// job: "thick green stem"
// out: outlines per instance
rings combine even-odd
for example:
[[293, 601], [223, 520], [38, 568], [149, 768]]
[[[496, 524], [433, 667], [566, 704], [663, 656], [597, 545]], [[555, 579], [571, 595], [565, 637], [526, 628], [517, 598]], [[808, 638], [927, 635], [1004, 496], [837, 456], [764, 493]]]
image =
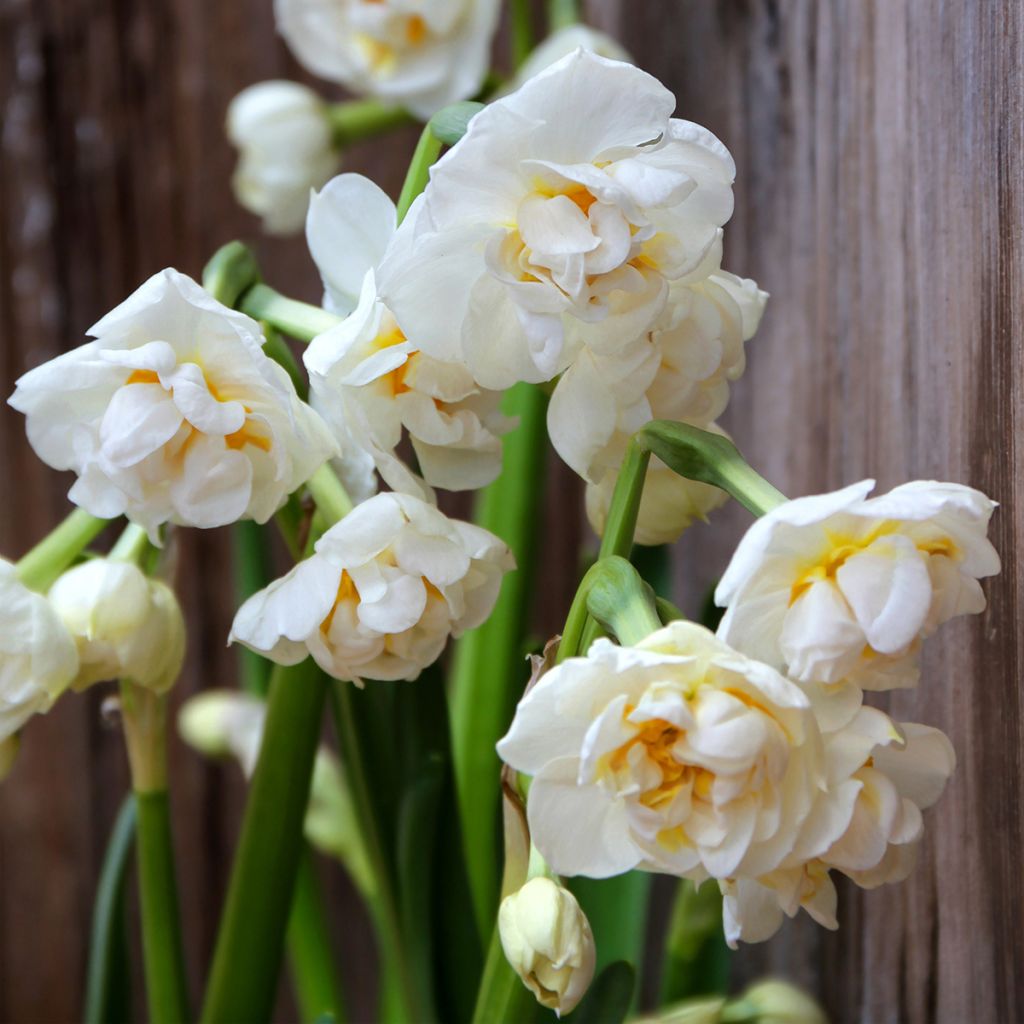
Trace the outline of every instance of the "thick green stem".
[[307, 482], [307, 487], [324, 519], [329, 526], [338, 522], [352, 510], [353, 503], [330, 464], [324, 463]]
[[650, 457], [649, 452], [634, 438], [630, 442], [617, 478], [600, 547], [599, 558], [615, 555], [628, 558], [632, 549], [637, 520]]
[[509, 964], [504, 954], [496, 924], [492, 932], [477, 1002], [472, 1019], [473, 1024], [522, 1024], [533, 1019], [537, 1011], [533, 996]]
[[393, 871], [387, 857], [379, 820], [374, 805], [367, 767], [369, 755], [364, 737], [356, 725], [353, 701], [352, 684], [338, 681], [333, 684], [331, 706], [354, 805], [372, 874], [376, 884], [376, 898], [370, 901], [384, 964], [382, 978], [392, 988], [385, 993], [384, 1004], [396, 1007], [398, 1019], [411, 1022], [426, 1019], [416, 988], [412, 969], [406, 957], [402, 942], [399, 910]]
[[287, 937], [292, 980], [303, 1021], [314, 1022], [328, 1018], [337, 1024], [344, 1024], [348, 1019], [342, 990], [332, 957], [332, 943], [321, 890], [317, 877], [312, 849], [303, 843], [288, 926]]
[[472, 893], [479, 935], [487, 935], [493, 922], [499, 887], [500, 863], [497, 822], [500, 797], [500, 763], [494, 747], [508, 725], [516, 701], [521, 694], [528, 675], [524, 661], [526, 617], [530, 599], [538, 515], [542, 499], [546, 445], [545, 417], [547, 397], [536, 387], [520, 383], [509, 393], [505, 411], [520, 418], [518, 429], [505, 438], [504, 467], [500, 477], [480, 493], [475, 521], [501, 538], [510, 546], [519, 568], [505, 578], [498, 601], [488, 621], [457, 640], [450, 678], [450, 704], [453, 762]]
[[277, 330], [300, 341], [309, 342], [318, 335], [324, 333], [341, 322], [342, 318], [313, 305], [287, 298], [266, 284], [256, 283], [242, 295], [238, 305], [240, 311], [257, 320], [268, 323]]
[[149, 541], [146, 529], [133, 523], [127, 526], [110, 550], [108, 555], [109, 559], [139, 564], [149, 547]]
[[440, 154], [442, 143], [428, 123], [422, 132], [407, 173], [397, 205], [397, 217], [399, 224], [404, 219], [414, 201], [424, 190], [429, 179], [429, 170]]
[[202, 1021], [230, 1024], [241, 1021], [253, 1024], [269, 1019], [277, 986], [284, 936], [303, 844], [303, 828], [315, 754], [318, 745], [326, 683], [323, 675], [309, 658], [297, 666], [276, 670], [272, 681], [262, 744], [250, 791], [209, 980]]
[[112, 830], [104, 858], [94, 903], [83, 1017], [85, 1024], [126, 1024], [131, 1019], [130, 982], [130, 965], [125, 914], [125, 890], [127, 870], [136, 835], [136, 811], [134, 799], [129, 795], [124, 800]]
[[665, 959], [661, 982], [661, 1002], [666, 1004], [703, 994], [723, 994], [727, 992], [730, 955], [722, 934], [722, 896], [714, 881], [707, 881], [697, 888], [690, 880], [679, 880], [665, 941]]
[[334, 144], [340, 149], [414, 123], [413, 117], [403, 108], [375, 100], [358, 100], [331, 104], [326, 107], [327, 117], [332, 127]]
[[179, 914], [170, 820], [169, 798], [166, 789], [135, 793], [137, 809], [137, 854], [143, 939], [144, 969], [151, 1024], [179, 1024], [190, 1019]]
[[46, 537], [19, 560], [16, 565], [17, 574], [27, 588], [45, 592], [65, 569], [69, 567], [94, 538], [103, 530], [109, 521], [92, 516], [82, 509], [75, 509]]
[[[242, 520], [232, 526], [232, 563], [236, 604], [240, 605], [253, 594], [267, 586], [271, 578], [268, 552], [263, 527], [250, 520]], [[268, 688], [272, 663], [246, 647], [238, 644], [238, 651], [241, 687], [248, 692], [260, 696], [265, 696]]]

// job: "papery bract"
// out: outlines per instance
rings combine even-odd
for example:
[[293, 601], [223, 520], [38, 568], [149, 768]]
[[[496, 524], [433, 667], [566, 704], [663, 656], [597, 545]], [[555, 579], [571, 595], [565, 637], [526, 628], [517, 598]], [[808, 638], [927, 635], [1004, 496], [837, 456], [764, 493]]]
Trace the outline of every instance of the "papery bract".
[[168, 521], [188, 526], [215, 527], [247, 517], [263, 523], [337, 448], [321, 418], [299, 399], [287, 372], [264, 354], [258, 323], [222, 305], [186, 276], [168, 268], [154, 276], [88, 331], [95, 339], [24, 374], [8, 402], [26, 415], [28, 439], [39, 457], [55, 469], [72, 470], [79, 476], [68, 497], [101, 519], [123, 515], [147, 528], [155, 541], [157, 526]]
[[918, 677], [917, 654], [921, 640], [953, 616], [982, 611], [986, 603], [978, 580], [999, 572], [999, 558], [985, 534], [995, 504], [978, 491], [956, 484], [920, 481], [905, 484], [882, 496], [867, 498], [875, 481], [864, 481], [837, 492], [791, 500], [759, 519], [744, 536], [716, 592], [716, 603], [728, 607], [718, 632], [733, 647], [785, 670], [792, 679], [833, 683], [846, 679], [865, 689], [881, 690], [915, 685]]
[[185, 654], [185, 623], [174, 592], [163, 582], [147, 577], [135, 564], [103, 558], [95, 558], [66, 571], [49, 590], [50, 603], [76, 641], [79, 657], [79, 669], [72, 686], [79, 691], [97, 681], [126, 679], [159, 693], [168, 690], [179, 674]]
[[363, 502], [317, 541], [314, 554], [245, 603], [235, 617], [231, 638], [281, 664], [296, 664], [310, 653], [325, 672], [339, 679], [413, 679], [439, 657], [448, 638], [479, 624], [491, 613], [504, 573], [515, 565], [507, 546], [491, 533], [470, 524], [450, 519], [426, 502], [405, 494], [381, 493]]
[[500, 10], [499, 0], [421, 0], [412, 4], [403, 0], [275, 0], [274, 8], [278, 27], [295, 56], [307, 69], [328, 80], [339, 82], [355, 92], [398, 103], [425, 119], [447, 104], [474, 96], [483, 84], [489, 65], [490, 46]]
[[637, 867], [700, 879], [770, 871], [790, 853], [824, 781], [821, 740], [805, 694], [769, 667], [736, 653], [700, 625], [675, 621], [632, 647], [618, 647], [605, 640], [596, 641], [585, 658], [570, 658], [543, 676], [521, 701], [508, 734], [498, 744], [499, 755], [514, 768], [534, 776], [527, 801], [532, 840], [553, 870], [565, 875], [611, 876]]
[[429, 185], [400, 228], [379, 271], [381, 294], [403, 330], [434, 358], [465, 361], [480, 384], [500, 390], [519, 380], [545, 382], [566, 368], [584, 344], [603, 354], [615, 351], [650, 329], [665, 307], [670, 283], [698, 271], [718, 240], [720, 227], [732, 213], [733, 160], [723, 145], [701, 126], [670, 118], [676, 101], [659, 82], [638, 69], [579, 50], [524, 84], [516, 93], [492, 103], [471, 120], [466, 136], [434, 166]]
[[[0, 743], [7, 743], [33, 714], [46, 712], [74, 680], [79, 664], [75, 644], [68, 631], [44, 596], [28, 589], [18, 578], [14, 567], [10, 562], [0, 559], [0, 712]], [[12, 743], [4, 748], [6, 755], [12, 758], [16, 747]]]
[[497, 921], [502, 948], [509, 963], [542, 1006], [555, 1010], [558, 1016], [572, 1011], [585, 993], [594, 975], [596, 954], [591, 927], [576, 898], [566, 889], [547, 877], [534, 877], [502, 901]]
[[[332, 427], [346, 454], [338, 469], [358, 501], [373, 492], [372, 464], [392, 488], [430, 498], [429, 485], [455, 490], [481, 487], [493, 480], [501, 469], [501, 434], [511, 425], [498, 412], [499, 393], [481, 390], [464, 364], [436, 360], [417, 350], [414, 339], [407, 339], [377, 295], [375, 269], [397, 226], [395, 206], [377, 186], [362, 176], [347, 174], [334, 179], [312, 201], [307, 222], [308, 243], [325, 284], [325, 305], [348, 316], [339, 325], [313, 339], [303, 356], [310, 375], [311, 402]], [[394, 453], [404, 431], [409, 435], [423, 478], [416, 476]]]
[[226, 126], [229, 139], [239, 150], [239, 160], [232, 182], [236, 198], [243, 207], [262, 218], [264, 229], [274, 235], [297, 232], [302, 226], [309, 201], [310, 190], [319, 188], [337, 171], [341, 158], [332, 141], [332, 130], [322, 101], [313, 91], [297, 83], [285, 81], [267, 81], [249, 87], [237, 95], [229, 105]]

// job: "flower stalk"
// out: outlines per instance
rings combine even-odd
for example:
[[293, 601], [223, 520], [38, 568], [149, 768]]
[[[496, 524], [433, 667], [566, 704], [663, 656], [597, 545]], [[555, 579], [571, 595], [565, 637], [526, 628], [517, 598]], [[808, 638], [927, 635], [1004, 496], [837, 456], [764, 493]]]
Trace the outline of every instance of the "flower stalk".
[[308, 342], [341, 322], [341, 318], [319, 307], [288, 298], [265, 284], [256, 283], [241, 296], [237, 309], [259, 321], [268, 323], [277, 330], [302, 342]]
[[404, 108], [375, 100], [369, 99], [330, 104], [326, 108], [327, 117], [332, 129], [332, 141], [337, 148], [344, 148], [358, 142], [368, 140], [414, 123], [414, 119]]
[[19, 578], [28, 588], [39, 591], [45, 591], [107, 525], [108, 520], [98, 518], [77, 507], [56, 528], [19, 560], [16, 567]]
[[397, 205], [397, 217], [399, 224], [404, 219], [416, 198], [423, 192], [429, 179], [429, 170], [440, 154], [442, 147], [442, 142], [433, 131], [429, 122], [423, 129], [408, 170]]

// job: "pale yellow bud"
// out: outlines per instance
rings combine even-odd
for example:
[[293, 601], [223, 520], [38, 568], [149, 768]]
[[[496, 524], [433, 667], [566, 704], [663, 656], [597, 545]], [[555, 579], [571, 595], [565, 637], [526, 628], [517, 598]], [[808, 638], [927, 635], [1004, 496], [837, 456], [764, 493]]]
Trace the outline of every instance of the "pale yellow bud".
[[762, 1024], [827, 1024], [827, 1018], [823, 1011], [811, 997], [795, 986], [782, 980], [768, 979], [757, 983], [746, 990], [738, 1001], [749, 1013], [750, 1018]]
[[725, 996], [708, 996], [689, 1000], [660, 1010], [650, 1015], [636, 1020], [634, 1024], [721, 1024], [721, 1013], [726, 1004]]
[[50, 603], [75, 639], [80, 661], [79, 672], [73, 684], [74, 688], [81, 689], [101, 680], [125, 679], [158, 693], [168, 690], [180, 671], [185, 649], [185, 625], [178, 603], [172, 591], [163, 583], [149, 578], [136, 566], [128, 562], [99, 558], [84, 563], [63, 574], [49, 591]]
[[595, 948], [590, 926], [574, 895], [547, 877], [537, 877], [527, 882], [521, 889], [505, 898], [500, 907], [498, 921], [500, 939], [507, 960], [542, 1005], [560, 1016], [574, 1009], [586, 991], [593, 977], [595, 966]]

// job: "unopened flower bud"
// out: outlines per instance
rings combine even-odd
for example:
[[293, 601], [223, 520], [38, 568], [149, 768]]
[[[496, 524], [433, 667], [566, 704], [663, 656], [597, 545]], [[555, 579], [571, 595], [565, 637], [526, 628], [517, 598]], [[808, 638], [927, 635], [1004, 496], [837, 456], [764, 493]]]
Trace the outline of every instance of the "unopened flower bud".
[[755, 1020], [761, 1024], [827, 1024], [827, 1018], [822, 1010], [810, 996], [795, 986], [785, 981], [774, 979], [767, 979], [753, 985], [744, 992], [738, 1001], [729, 1006], [742, 1006], [745, 1011], [750, 1010], [743, 1018]]
[[136, 566], [127, 562], [99, 558], [88, 561], [64, 573], [49, 591], [50, 603], [74, 638], [78, 649], [80, 666], [72, 687], [79, 690], [101, 680], [125, 679], [158, 693], [170, 688], [180, 671], [185, 652], [185, 625], [178, 603], [172, 591], [163, 583], [149, 578]]
[[507, 960], [540, 1003], [560, 1016], [571, 1011], [577, 1005], [589, 986], [595, 970], [595, 947], [589, 922], [574, 896], [549, 878], [537, 877], [527, 882], [521, 889], [505, 898], [500, 907], [498, 922], [501, 942]]

